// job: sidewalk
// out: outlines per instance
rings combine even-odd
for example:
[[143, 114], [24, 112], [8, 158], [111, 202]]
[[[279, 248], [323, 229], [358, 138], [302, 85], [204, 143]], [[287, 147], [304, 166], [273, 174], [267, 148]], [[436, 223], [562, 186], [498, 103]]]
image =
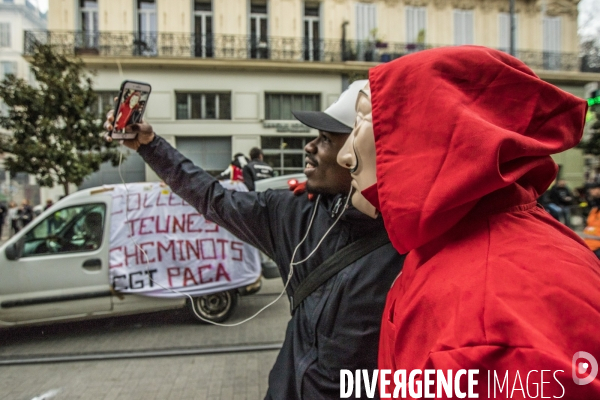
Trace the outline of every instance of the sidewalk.
[[[52, 398], [49, 394], [44, 399], [62, 400], [79, 399], [168, 400], [198, 399], [205, 400], [262, 400], [266, 394], [268, 383], [268, 376], [279, 350], [268, 350], [234, 353], [191, 356], [174, 356], [128, 359], [0, 366], [0, 399], [39, 400], [42, 395], [58, 391]], [[148, 324], [138, 328], [134, 326], [124, 329], [117, 325], [114, 329], [81, 331], [72, 335], [48, 332], [44, 335], [24, 331], [26, 338], [6, 341], [10, 349], [0, 347], [5, 358], [11, 355], [17, 358], [21, 354], [62, 354], [79, 351], [83, 353], [98, 352], [113, 350], [157, 347], [157, 343], [166, 348], [165, 339], [175, 344], [183, 343], [188, 347], [217, 345], [214, 338], [207, 338], [206, 333], [214, 331], [224, 346], [230, 343], [251, 343], [265, 341], [274, 342], [273, 335], [282, 340], [286, 323], [289, 318], [288, 306], [283, 299], [271, 308], [272, 312], [283, 315], [277, 319], [268, 315], [268, 310], [253, 322], [241, 327], [231, 328], [209, 327], [193, 323], [189, 324], [159, 325]], [[258, 303], [265, 303], [268, 299], [249, 296], [240, 306], [238, 319], [245, 318], [248, 312], [256, 311]], [[284, 286], [278, 278], [264, 282], [264, 293], [279, 293]], [[264, 332], [275, 332], [267, 337]], [[181, 337], [193, 337], [187, 341]]]
[[277, 351], [259, 352], [222, 355], [173, 357], [95, 362], [84, 362], [0, 367], [0, 399], [31, 399], [53, 390], [59, 390], [54, 399], [99, 399], [148, 400], [153, 399], [168, 400], [198, 399], [215, 400], [258, 400], [263, 399], [267, 389], [268, 374], [275, 361]]

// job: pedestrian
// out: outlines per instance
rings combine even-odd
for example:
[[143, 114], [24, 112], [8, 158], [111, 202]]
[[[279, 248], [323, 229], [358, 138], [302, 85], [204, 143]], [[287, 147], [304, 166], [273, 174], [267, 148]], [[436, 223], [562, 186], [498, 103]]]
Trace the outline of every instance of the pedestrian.
[[8, 218], [8, 208], [4, 202], [0, 202], [0, 240], [2, 240], [2, 235], [3, 229], [5, 222]]
[[559, 179], [551, 188], [548, 192], [549, 202], [548, 206], [559, 218], [566, 226], [571, 227], [570, 218], [571, 220], [571, 208], [574, 202], [574, 195], [564, 179]]
[[244, 179], [243, 174], [243, 168], [250, 161], [244, 155], [243, 153], [238, 153], [234, 155], [234, 156], [228, 167], [217, 177], [220, 179], [226, 180], [230, 180], [233, 182], [243, 182]]
[[33, 220], [34, 216], [33, 208], [31, 206], [28, 199], [23, 199], [21, 205], [19, 209], [18, 214], [20, 220], [21, 228], [25, 227], [27, 225]]
[[600, 183], [592, 183], [588, 185], [587, 194], [588, 203], [590, 210], [586, 220], [586, 225], [581, 236], [586, 244], [596, 255], [600, 260], [600, 208], [599, 210], [600, 202]]
[[[551, 184], [559, 170], [550, 155], [575, 146], [581, 138], [586, 112], [586, 102], [539, 79], [532, 70], [516, 58], [502, 52], [478, 46], [461, 46], [422, 51], [370, 69], [368, 86], [359, 94], [357, 124], [337, 159], [350, 170], [357, 191], [352, 203], [370, 215], [382, 215], [392, 243], [399, 252], [409, 252], [402, 273], [390, 290], [383, 316], [379, 353], [379, 369], [420, 373], [420, 384], [426, 369], [435, 375], [425, 375], [425, 382], [452, 370], [455, 389], [448, 398], [463, 397], [468, 388], [470, 397], [489, 398], [495, 381], [512, 390], [509, 397], [530, 398], [540, 395], [534, 391], [542, 385], [544, 397], [571, 399], [600, 398], [600, 380], [595, 378], [600, 358], [600, 262], [578, 236], [536, 205], [536, 198]], [[385, 392], [403, 388], [392, 381]], [[465, 372], [462, 380], [455, 374]]]
[[17, 205], [13, 200], [9, 204], [8, 215], [9, 219], [10, 227], [12, 231], [11, 236], [17, 233], [20, 229], [19, 207]]
[[243, 167], [243, 180], [249, 191], [254, 191], [255, 187], [254, 183], [259, 180], [270, 178], [274, 176], [273, 168], [265, 162], [263, 160], [263, 151], [259, 148], [255, 147], [250, 150], [249, 155], [251, 161]]
[[[145, 124], [131, 126], [127, 128], [138, 133], [136, 139], [123, 141], [124, 145], [136, 150], [155, 171], [174, 191], [206, 217], [262, 251], [276, 262], [284, 281], [289, 281], [286, 291], [291, 300], [292, 315], [286, 331], [284, 342], [269, 376], [269, 387], [265, 399], [340, 399], [340, 369], [371, 370], [376, 368], [380, 321], [386, 293], [401, 268], [403, 258], [389, 244], [381, 218], [371, 219], [352, 207], [346, 208], [350, 189], [350, 174], [336, 163], [337, 154], [352, 129], [355, 117], [354, 107], [358, 91], [365, 81], [353, 83], [332, 106], [323, 112], [295, 113], [301, 121], [319, 130], [319, 135], [305, 146], [307, 187], [313, 200], [306, 193], [299, 195], [287, 190], [271, 190], [264, 192], [237, 192], [225, 190], [215, 179], [188, 160]], [[334, 264], [345, 268], [324, 280], [333, 269], [328, 266], [352, 254], [345, 250], [348, 245], [359, 248], [362, 257]], [[319, 285], [315, 288], [307, 285], [309, 275]], [[366, 253], [366, 244], [377, 243], [382, 238], [386, 238]], [[111, 129], [112, 117], [110, 113], [105, 128]]]
[[47, 199], [46, 201], [46, 205], [44, 207], [44, 211], [51, 207], [53, 204], [53, 203], [52, 199]]

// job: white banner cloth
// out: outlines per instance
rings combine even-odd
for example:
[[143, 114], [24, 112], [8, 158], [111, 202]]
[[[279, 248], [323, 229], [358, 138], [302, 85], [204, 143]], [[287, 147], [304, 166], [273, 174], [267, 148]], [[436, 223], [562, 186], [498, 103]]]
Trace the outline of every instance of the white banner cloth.
[[[259, 277], [261, 272], [260, 255], [257, 249], [243, 242], [224, 229], [209, 221], [167, 187], [158, 183], [138, 183], [123, 185], [115, 185], [112, 196], [109, 266], [111, 283], [116, 291], [162, 297], [177, 297], [182, 296], [167, 289], [173, 289], [194, 296], [200, 296], [245, 286], [254, 283]], [[223, 182], [223, 186], [230, 189], [247, 190], [245, 186]]]

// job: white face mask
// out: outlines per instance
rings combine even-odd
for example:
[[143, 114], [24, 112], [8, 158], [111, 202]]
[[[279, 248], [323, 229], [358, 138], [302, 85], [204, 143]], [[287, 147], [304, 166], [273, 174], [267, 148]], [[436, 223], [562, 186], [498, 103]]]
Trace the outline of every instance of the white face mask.
[[346, 142], [338, 154], [338, 163], [350, 170], [352, 178], [352, 185], [355, 190], [352, 196], [352, 205], [360, 211], [374, 218], [378, 215], [377, 210], [369, 201], [365, 199], [361, 192], [377, 182], [376, 171], [376, 163], [375, 142], [373, 128], [370, 89], [369, 83], [367, 83], [364, 89], [359, 92], [356, 103], [356, 109], [357, 113], [355, 125], [353, 130]]
[[130, 100], [130, 107], [134, 107], [139, 101], [139, 96], [135, 95], [137, 96], [132, 96]]

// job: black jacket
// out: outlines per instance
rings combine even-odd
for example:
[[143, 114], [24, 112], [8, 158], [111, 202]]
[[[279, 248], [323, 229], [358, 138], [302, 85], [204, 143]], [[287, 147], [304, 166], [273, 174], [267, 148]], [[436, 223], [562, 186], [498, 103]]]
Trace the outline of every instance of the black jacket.
[[245, 185], [247, 186], [249, 191], [254, 191], [255, 187], [254, 182], [263, 179], [274, 177], [273, 168], [266, 163], [256, 158], [243, 167], [243, 176]]
[[571, 191], [568, 187], [561, 187], [555, 184], [549, 191], [549, 198], [550, 202], [554, 203], [561, 206], [565, 206], [572, 205], [574, 196]]
[[[288, 324], [283, 346], [269, 375], [269, 387], [266, 398], [282, 400], [339, 398], [340, 369], [376, 369], [377, 364], [380, 323], [387, 292], [401, 268], [404, 259], [388, 244], [367, 255], [345, 268], [305, 299], [295, 311]], [[208, 218], [259, 249], [276, 261], [283, 278], [287, 279], [292, 253], [307, 232], [311, 215], [316, 207], [314, 222], [306, 239], [296, 253], [295, 261], [305, 259], [332, 225], [336, 216], [334, 209], [341, 209], [342, 196], [322, 197], [318, 202], [310, 202], [306, 196], [296, 196], [289, 190], [269, 190], [265, 192], [239, 192], [225, 190], [215, 179], [188, 160], [164, 140], [157, 137], [152, 143], [140, 147], [139, 154], [174, 191]], [[295, 267], [287, 290], [289, 296], [310, 272], [339, 249], [362, 236], [369, 235], [384, 228], [380, 218], [374, 220], [351, 207], [343, 215], [311, 258]]]

